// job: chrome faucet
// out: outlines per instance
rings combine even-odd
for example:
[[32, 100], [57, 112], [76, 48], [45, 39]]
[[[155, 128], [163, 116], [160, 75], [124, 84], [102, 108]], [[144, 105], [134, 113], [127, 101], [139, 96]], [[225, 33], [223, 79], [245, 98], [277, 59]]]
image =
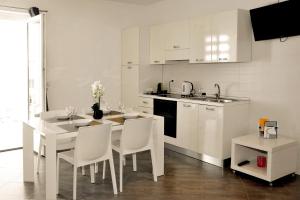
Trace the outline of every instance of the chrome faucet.
[[219, 99], [220, 99], [221, 94], [219, 93], [221, 93], [220, 90], [220, 85], [217, 83], [216, 82], [214, 86], [218, 88], [218, 92], [216, 94], [216, 98]]

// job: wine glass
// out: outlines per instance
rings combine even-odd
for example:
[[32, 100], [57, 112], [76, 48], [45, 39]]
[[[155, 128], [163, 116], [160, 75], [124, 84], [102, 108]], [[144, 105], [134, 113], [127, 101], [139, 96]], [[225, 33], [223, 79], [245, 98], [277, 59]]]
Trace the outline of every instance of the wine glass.
[[121, 102], [119, 102], [119, 107], [118, 107], [120, 112], [124, 113], [125, 111], [125, 107], [123, 103]]

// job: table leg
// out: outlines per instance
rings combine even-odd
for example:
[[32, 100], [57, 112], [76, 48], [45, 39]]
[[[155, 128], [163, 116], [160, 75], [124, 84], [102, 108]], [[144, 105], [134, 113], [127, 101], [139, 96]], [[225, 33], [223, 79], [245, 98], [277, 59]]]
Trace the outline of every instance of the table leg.
[[46, 200], [56, 200], [56, 183], [57, 185], [56, 178], [56, 135], [54, 134], [46, 134]]
[[154, 149], [156, 157], [156, 162], [157, 176], [161, 176], [164, 175], [164, 119], [163, 117], [155, 116], [155, 123], [154, 142]]
[[33, 139], [34, 129], [30, 126], [27, 124], [23, 122], [23, 181], [26, 182], [34, 182], [34, 162], [33, 143]]

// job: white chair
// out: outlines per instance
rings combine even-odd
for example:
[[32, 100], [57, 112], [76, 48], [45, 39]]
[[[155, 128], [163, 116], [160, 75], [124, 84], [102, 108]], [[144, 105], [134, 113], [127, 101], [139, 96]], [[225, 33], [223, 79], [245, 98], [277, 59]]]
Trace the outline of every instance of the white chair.
[[[142, 118], [138, 119], [129, 119], [125, 121], [123, 130], [121, 135], [120, 140], [116, 140], [112, 142], [112, 148], [119, 153], [120, 157], [119, 161], [120, 171], [120, 193], [123, 189], [123, 169], [124, 159], [126, 155], [132, 155], [133, 163], [133, 171], [137, 171], [136, 153], [145, 151], [150, 150], [151, 155], [152, 165], [153, 178], [155, 182], [157, 182], [156, 161], [153, 142], [153, 119], [149, 118]], [[105, 174], [102, 175], [105, 177]]]
[[108, 160], [110, 165], [111, 175], [113, 186], [113, 190], [114, 194], [117, 194], [117, 189], [115, 173], [112, 151], [111, 142], [111, 124], [103, 124], [105, 125], [100, 125], [80, 128], [78, 135], [76, 139], [75, 146], [74, 150], [68, 151], [63, 152], [58, 154], [57, 161], [57, 194], [59, 191], [59, 163], [61, 158], [68, 162], [74, 165], [73, 180], [73, 199], [76, 200], [77, 176], [77, 168], [85, 166], [90, 165], [91, 172], [91, 176], [94, 176], [95, 171], [95, 163]]
[[[59, 151], [69, 150], [73, 148], [74, 148], [75, 143], [73, 139], [59, 139], [61, 140], [57, 140], [57, 144], [56, 148], [58, 152]], [[40, 118], [43, 120], [54, 118], [59, 115], [64, 113], [66, 111], [60, 110], [56, 110], [52, 111], [44, 112], [40, 113]], [[45, 145], [46, 141], [44, 136], [40, 135], [39, 150], [38, 149], [37, 166], [37, 174], [39, 173], [40, 167], [40, 163], [42, 150]], [[82, 173], [85, 174], [84, 169], [83, 169]]]

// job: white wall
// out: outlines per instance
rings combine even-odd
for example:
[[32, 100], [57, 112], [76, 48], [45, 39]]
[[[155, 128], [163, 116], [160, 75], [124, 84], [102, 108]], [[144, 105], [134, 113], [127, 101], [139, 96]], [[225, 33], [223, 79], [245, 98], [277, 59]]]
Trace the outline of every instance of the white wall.
[[[290, 38], [284, 43], [274, 40], [258, 42], [253, 42], [253, 61], [249, 63], [207, 64], [189, 64], [182, 62], [175, 64], [165, 66], [163, 70], [163, 81], [166, 83], [173, 78], [178, 86], [182, 80], [189, 80], [195, 83], [198, 88], [202, 88], [209, 93], [215, 93], [214, 83], [220, 83], [222, 90], [222, 94], [245, 97], [251, 97], [251, 112], [249, 128], [249, 132], [257, 133], [257, 120], [263, 116], [268, 116], [273, 120], [279, 121], [279, 134], [290, 136], [297, 139], [300, 144], [300, 109], [298, 105], [300, 101], [299, 86], [300, 88], [300, 63], [299, 59], [300, 45], [300, 36]], [[253, 0], [249, 1], [241, 0], [228, 0], [224, 1], [216, 0], [166, 0], [148, 7], [148, 24], [156, 24], [208, 14], [214, 13], [225, 10], [229, 10], [238, 8], [250, 9], [276, 2], [269, 0]], [[298, 164], [300, 169], [300, 156]]]
[[121, 29], [128, 26], [139, 24], [142, 19], [140, 18], [142, 10], [136, 5], [115, 3], [99, 0], [46, 0], [38, 1], [0, 0], [0, 5], [23, 7], [28, 8], [32, 6], [36, 6], [44, 10], [48, 10], [46, 23], [47, 25], [46, 37], [47, 47], [47, 77], [49, 84], [49, 105], [51, 109], [63, 108], [68, 105], [72, 105], [78, 107], [90, 107], [93, 103], [90, 90], [90, 84], [96, 80], [101, 80], [106, 88], [106, 92], [104, 99], [111, 104], [117, 106], [120, 100], [120, 92], [121, 38]]

